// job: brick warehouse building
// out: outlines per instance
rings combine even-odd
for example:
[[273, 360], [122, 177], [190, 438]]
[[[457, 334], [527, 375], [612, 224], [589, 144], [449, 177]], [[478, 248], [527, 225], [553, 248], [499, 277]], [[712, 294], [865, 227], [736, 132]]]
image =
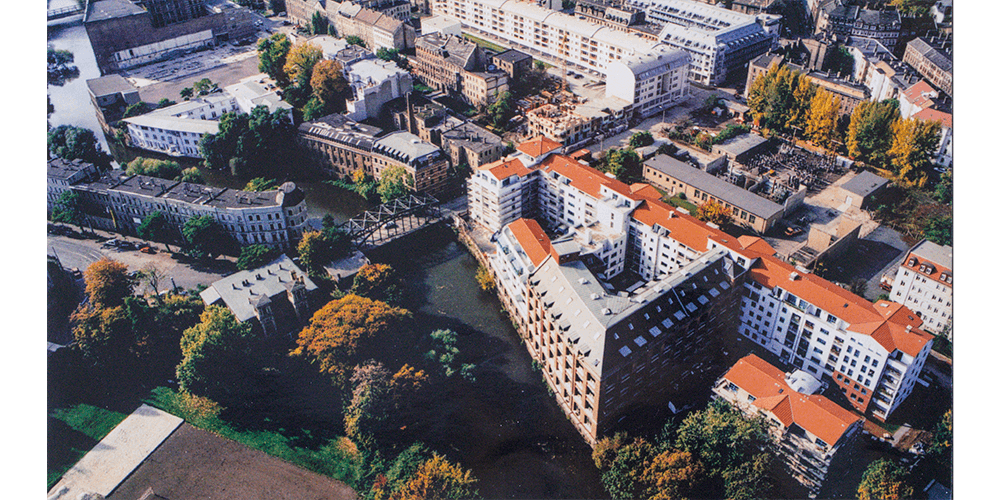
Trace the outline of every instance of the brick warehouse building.
[[192, 2], [148, 2], [149, 11], [126, 0], [100, 0], [89, 2], [86, 8], [83, 21], [94, 52], [95, 58], [102, 75], [112, 74], [125, 69], [163, 59], [175, 53], [195, 50], [222, 42], [251, 41], [257, 37], [250, 11], [224, 0], [200, 0]]

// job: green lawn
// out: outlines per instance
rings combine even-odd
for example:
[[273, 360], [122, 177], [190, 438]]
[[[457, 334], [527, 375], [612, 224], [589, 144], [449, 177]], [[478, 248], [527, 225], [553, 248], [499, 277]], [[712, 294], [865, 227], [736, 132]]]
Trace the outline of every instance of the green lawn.
[[85, 404], [79, 404], [71, 407], [54, 409], [48, 416], [48, 464], [47, 483], [49, 489], [78, 461], [128, 415]]
[[482, 39], [468, 34], [463, 34], [464, 37], [476, 43], [480, 48], [489, 49], [493, 50], [497, 52], [503, 52], [507, 50], [506, 48]]
[[689, 211], [693, 215], [697, 213], [697, 206], [694, 204], [686, 200], [683, 200], [676, 196], [668, 197], [670, 198], [665, 197], [661, 200], [673, 206], [683, 208]]

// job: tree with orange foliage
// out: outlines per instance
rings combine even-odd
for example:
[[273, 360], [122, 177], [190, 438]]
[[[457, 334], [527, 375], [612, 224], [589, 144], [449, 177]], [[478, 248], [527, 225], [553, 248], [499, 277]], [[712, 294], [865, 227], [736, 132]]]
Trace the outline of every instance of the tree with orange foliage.
[[434, 500], [479, 498], [478, 492], [472, 486], [477, 480], [473, 478], [470, 471], [463, 470], [460, 465], [453, 465], [444, 457], [434, 454], [432, 458], [423, 463], [409, 478], [398, 491], [394, 492], [389, 498], [393, 500]]
[[355, 276], [351, 290], [352, 293], [375, 300], [396, 304], [400, 300], [402, 293], [402, 282], [395, 271], [390, 265], [378, 263], [376, 264], [368, 264], [362, 267]]
[[732, 213], [731, 209], [724, 207], [720, 202], [713, 200], [709, 200], [699, 206], [697, 212], [696, 217], [701, 221], [713, 223], [720, 227], [728, 223], [731, 219]]
[[84, 274], [86, 286], [85, 290], [92, 306], [99, 309], [120, 306], [126, 297], [132, 296], [135, 280], [127, 275], [127, 266], [117, 261], [105, 257], [89, 265]]
[[381, 363], [373, 360], [369, 360], [355, 368], [350, 380], [353, 387], [351, 400], [344, 413], [345, 432], [352, 439], [358, 442], [365, 443], [371, 440], [373, 435], [379, 434], [383, 424], [394, 410], [398, 410], [404, 401], [419, 389], [428, 378], [423, 371], [417, 371], [406, 364], [390, 378], [389, 373]]
[[700, 483], [706, 478], [704, 468], [690, 453], [685, 451], [667, 450], [654, 457], [642, 472], [640, 480], [647, 487], [645, 497], [654, 500], [671, 500], [696, 497], [703, 497], [699, 493]]
[[899, 500], [912, 497], [914, 493], [914, 488], [907, 484], [907, 474], [905, 469], [886, 459], [880, 459], [871, 463], [865, 471], [857, 491], [857, 499], [862, 500]]
[[313, 362], [318, 362], [322, 373], [331, 374], [338, 385], [342, 385], [350, 379], [354, 366], [361, 360], [371, 357], [372, 343], [378, 337], [386, 334], [403, 319], [411, 317], [411, 313], [405, 309], [390, 306], [384, 302], [372, 300], [352, 293], [330, 302], [314, 314], [309, 323], [300, 333], [297, 341], [298, 347], [289, 354], [293, 356], [305, 356]]

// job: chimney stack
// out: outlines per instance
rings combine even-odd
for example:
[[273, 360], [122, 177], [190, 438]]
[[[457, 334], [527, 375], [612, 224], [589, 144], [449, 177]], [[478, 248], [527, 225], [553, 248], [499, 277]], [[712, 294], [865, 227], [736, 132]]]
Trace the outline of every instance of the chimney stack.
[[407, 92], [406, 96], [407, 116], [407, 127], [410, 134], [417, 135], [416, 128], [414, 120], [414, 112], [413, 105], [411, 101], [411, 96], [412, 92]]

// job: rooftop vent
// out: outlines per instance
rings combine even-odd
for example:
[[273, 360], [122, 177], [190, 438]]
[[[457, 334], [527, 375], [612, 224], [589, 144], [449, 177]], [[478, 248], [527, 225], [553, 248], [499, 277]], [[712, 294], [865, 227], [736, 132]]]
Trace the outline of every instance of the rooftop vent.
[[799, 274], [796, 272], [791, 272], [789, 276], [789, 279], [793, 281], [798, 279], [799, 278]]
[[591, 295], [591, 299], [596, 300], [597, 300], [601, 297], [600, 294], [596, 293], [592, 293]]
[[610, 315], [611, 313], [611, 309], [609, 308], [604, 308], [601, 310], [603, 315]]

